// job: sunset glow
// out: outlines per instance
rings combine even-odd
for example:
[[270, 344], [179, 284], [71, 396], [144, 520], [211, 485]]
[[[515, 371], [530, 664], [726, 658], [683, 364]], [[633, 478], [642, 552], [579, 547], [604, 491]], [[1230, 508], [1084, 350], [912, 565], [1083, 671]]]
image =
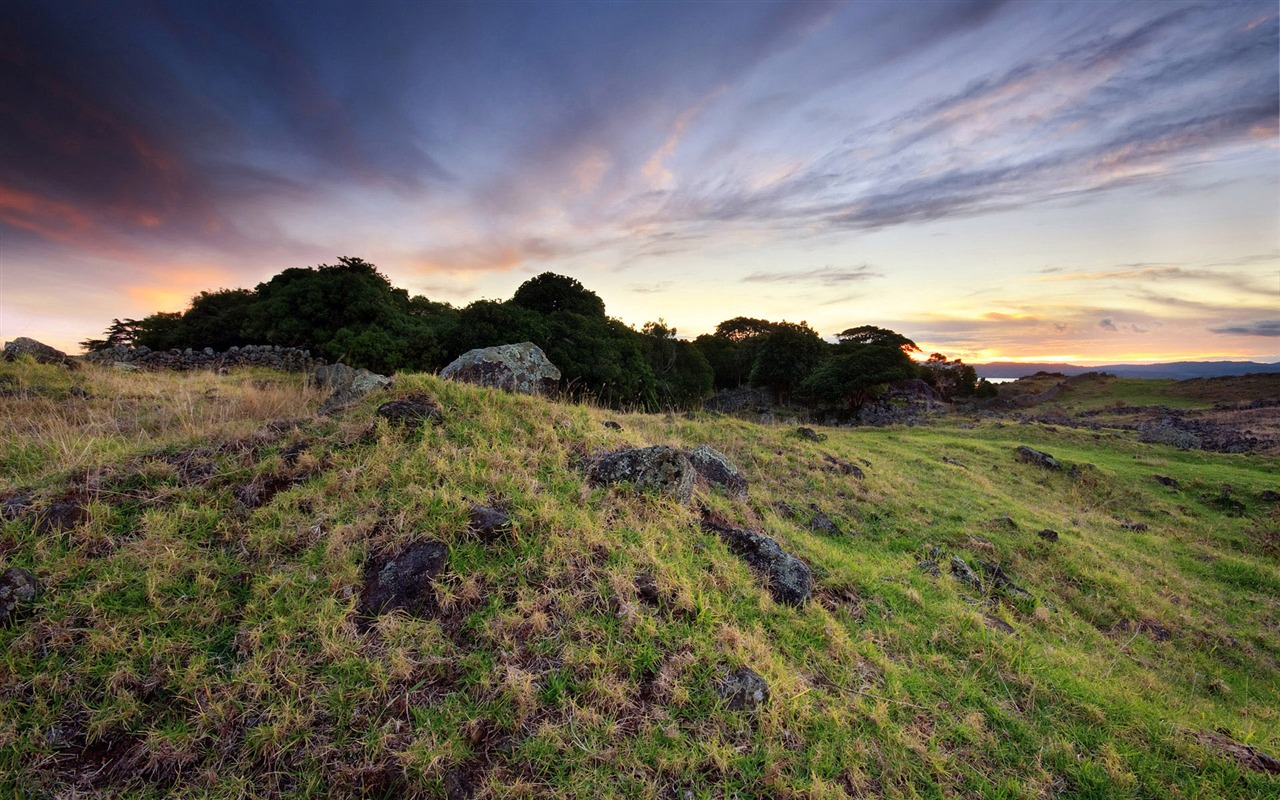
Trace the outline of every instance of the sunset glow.
[[504, 299], [532, 275], [548, 270], [574, 277], [605, 299], [609, 313], [637, 326], [660, 317], [692, 337], [735, 315], [806, 321], [826, 336], [863, 323], [900, 330], [926, 350], [966, 359], [1091, 364], [1207, 359], [1280, 360], [1280, 23], [1274, 2], [501, 4], [389, 3], [18, 3], [3, 10], [0, 209], [0, 339], [31, 336], [71, 351], [113, 319], [179, 309], [199, 290], [253, 286], [283, 269], [364, 257], [411, 293], [461, 305], [483, 297]]

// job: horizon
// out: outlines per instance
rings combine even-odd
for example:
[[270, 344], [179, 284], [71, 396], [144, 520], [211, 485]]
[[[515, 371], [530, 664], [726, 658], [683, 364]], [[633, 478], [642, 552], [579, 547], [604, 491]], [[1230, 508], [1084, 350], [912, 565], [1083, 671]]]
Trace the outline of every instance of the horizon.
[[609, 314], [635, 326], [661, 318], [689, 339], [739, 315], [807, 322], [825, 336], [864, 323], [890, 328], [935, 351], [976, 364], [1000, 361], [1098, 366], [1183, 361], [1280, 361], [1280, 21], [1275, 4], [1124, 3], [382, 4], [39, 3], [22, 0], [0, 10], [1, 132], [0, 139], [0, 341], [26, 335], [71, 352], [116, 319], [180, 310], [202, 289], [250, 288], [283, 270], [363, 256], [400, 288], [459, 306], [481, 298], [508, 299], [523, 281], [546, 270], [574, 277], [605, 300]]

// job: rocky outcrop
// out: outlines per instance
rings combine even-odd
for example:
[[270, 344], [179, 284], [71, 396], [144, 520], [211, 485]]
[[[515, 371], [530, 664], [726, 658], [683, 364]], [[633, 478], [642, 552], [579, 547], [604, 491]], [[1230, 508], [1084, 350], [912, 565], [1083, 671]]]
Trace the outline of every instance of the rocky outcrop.
[[1061, 463], [1050, 455], [1044, 452], [1036, 450], [1024, 445], [1016, 448], [1015, 453], [1017, 460], [1023, 463], [1033, 464], [1047, 469], [1060, 470], [1063, 468]]
[[39, 363], [43, 364], [66, 365], [71, 363], [65, 353], [41, 342], [27, 337], [19, 337], [14, 340], [5, 343], [3, 354], [4, 360], [12, 361], [24, 356], [29, 356]]
[[429, 422], [438, 423], [442, 420], [442, 411], [432, 398], [424, 394], [417, 393], [383, 403], [376, 411], [377, 416], [384, 418], [393, 426], [412, 428], [419, 428]]
[[659, 445], [645, 448], [627, 449], [599, 456], [588, 463], [587, 472], [590, 482], [596, 485], [620, 483], [629, 483], [638, 491], [653, 491], [659, 494], [671, 497], [682, 503], [691, 501], [695, 472], [693, 465], [678, 449]]
[[431, 585], [432, 579], [444, 571], [448, 558], [448, 546], [440, 542], [426, 541], [412, 544], [393, 557], [371, 559], [365, 566], [365, 584], [356, 608], [358, 612], [366, 621], [380, 614], [401, 609], [412, 616], [429, 616], [435, 611], [437, 601]]
[[11, 568], [0, 574], [0, 625], [8, 622], [18, 611], [20, 606], [31, 603], [39, 597], [42, 588], [35, 576], [27, 570], [16, 568]]
[[757, 532], [735, 527], [722, 520], [706, 514], [701, 522], [704, 530], [715, 533], [735, 555], [741, 558], [750, 566], [766, 577], [768, 590], [777, 602], [799, 607], [809, 600], [812, 593], [812, 573], [805, 562], [783, 550], [776, 540]]
[[776, 399], [772, 390], [765, 388], [740, 387], [732, 389], [722, 389], [716, 392], [714, 396], [706, 400], [703, 405], [703, 410], [724, 413], [734, 413], [746, 411], [754, 411], [760, 413], [767, 413], [775, 405]]
[[355, 369], [339, 363], [337, 364], [317, 367], [310, 376], [311, 383], [320, 388], [329, 388], [331, 392], [319, 409], [320, 414], [330, 413], [356, 401], [370, 392], [386, 388], [392, 384], [391, 378], [373, 373], [365, 369]]
[[85, 361], [106, 365], [114, 365], [120, 369], [134, 368], [154, 371], [163, 370], [186, 371], [201, 369], [216, 370], [235, 367], [262, 367], [291, 372], [306, 372], [325, 362], [321, 359], [313, 359], [308, 350], [268, 345], [247, 345], [218, 352], [210, 348], [192, 349], [151, 350], [145, 346], [136, 348], [117, 346], [92, 352], [84, 356]]
[[741, 710], [752, 711], [763, 705], [769, 698], [769, 686], [762, 676], [750, 669], [744, 667], [730, 671], [721, 681], [717, 688], [720, 696], [725, 702], [728, 709], [736, 711]]
[[687, 456], [699, 478], [711, 484], [721, 486], [730, 494], [741, 497], [746, 497], [749, 483], [741, 471], [726, 455], [707, 445], [702, 445], [688, 452]]
[[475, 349], [464, 353], [439, 372], [442, 378], [531, 395], [545, 394], [552, 391], [561, 377], [561, 371], [548, 360], [544, 352], [536, 345], [530, 342]]

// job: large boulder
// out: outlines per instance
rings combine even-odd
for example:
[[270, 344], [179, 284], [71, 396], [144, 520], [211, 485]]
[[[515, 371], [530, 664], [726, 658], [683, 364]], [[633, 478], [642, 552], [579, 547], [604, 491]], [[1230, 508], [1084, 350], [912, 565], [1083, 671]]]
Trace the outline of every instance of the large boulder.
[[370, 392], [388, 387], [392, 382], [391, 378], [374, 373], [362, 368], [357, 370], [340, 363], [319, 366], [311, 373], [310, 380], [314, 386], [330, 389], [330, 394], [320, 407], [320, 413], [330, 413], [354, 402]]
[[62, 365], [70, 363], [67, 355], [63, 352], [36, 340], [26, 337], [19, 337], [14, 340], [6, 343], [4, 347], [4, 360], [12, 361], [22, 356], [31, 356], [37, 363]]
[[465, 353], [446, 366], [440, 373], [440, 377], [524, 394], [535, 395], [551, 392], [561, 377], [561, 371], [548, 360], [544, 352], [536, 345], [530, 342], [474, 349]]
[[685, 504], [691, 500], [695, 472], [692, 464], [678, 449], [659, 445], [645, 448], [628, 449], [606, 454], [595, 459], [588, 464], [587, 473], [591, 482], [596, 485], [630, 482], [637, 491], [651, 490], [674, 498]]
[[4, 623], [14, 616], [19, 606], [29, 604], [38, 598], [41, 592], [41, 587], [35, 576], [27, 570], [16, 568], [11, 568], [0, 574], [0, 624]]
[[1062, 463], [1049, 454], [1024, 445], [1016, 448], [1015, 453], [1017, 460], [1021, 462], [1037, 465], [1047, 469], [1058, 470], [1062, 470]]
[[810, 598], [812, 591], [812, 575], [807, 563], [784, 551], [776, 540], [757, 532], [734, 527], [726, 522], [705, 515], [702, 522], [703, 528], [718, 535], [730, 550], [754, 569], [765, 575], [769, 592], [777, 602], [795, 606], [803, 605]]
[[694, 449], [688, 453], [688, 458], [698, 476], [709, 483], [721, 486], [730, 494], [741, 497], [747, 495], [748, 483], [741, 471], [726, 455], [705, 444]]

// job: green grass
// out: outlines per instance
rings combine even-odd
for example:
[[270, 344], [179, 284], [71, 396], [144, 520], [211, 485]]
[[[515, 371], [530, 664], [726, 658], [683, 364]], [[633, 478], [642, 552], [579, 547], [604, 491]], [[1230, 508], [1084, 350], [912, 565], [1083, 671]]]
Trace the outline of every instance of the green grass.
[[[1172, 450], [1101, 431], [1008, 425], [827, 429], [823, 444], [728, 417], [619, 414], [401, 375], [391, 394], [427, 391], [444, 408], [444, 423], [410, 434], [377, 420], [375, 396], [333, 418], [311, 417], [319, 401], [290, 376], [137, 375], [2, 365], [25, 389], [0, 398], [0, 497], [22, 489], [38, 503], [73, 496], [87, 502], [89, 520], [67, 531], [39, 533], [29, 518], [2, 523], [0, 566], [32, 569], [47, 589], [27, 616], [0, 630], [0, 787], [12, 794], [153, 797], [327, 796], [671, 797], [687, 790], [695, 797], [1276, 797], [1280, 782], [1204, 748], [1192, 732], [1220, 731], [1269, 753], [1280, 752], [1280, 559], [1277, 510], [1257, 495], [1276, 486], [1276, 459]], [[773, 537], [813, 567], [816, 598], [800, 609], [777, 605], [744, 564], [698, 525], [698, 511], [663, 498], [586, 485], [579, 463], [597, 450], [665, 443], [690, 448], [706, 442], [728, 454], [752, 480], [746, 501], [700, 487], [696, 501]], [[449, 568], [435, 585], [440, 612], [429, 620], [386, 614], [364, 631], [353, 614], [368, 557], [427, 538], [450, 544]], [[755, 713], [727, 711], [715, 692], [720, 674], [741, 665], [756, 670], [772, 687], [769, 702]], [[949, 557], [997, 562], [1032, 598], [974, 593], [947, 573]], [[485, 543], [465, 528], [470, 502], [502, 503], [516, 523], [510, 536]], [[776, 510], [782, 500], [801, 510], [814, 503], [845, 529], [842, 538], [814, 533]], [[1053, 474], [1013, 460], [1020, 443], [1048, 451], [1078, 470]], [[237, 501], [237, 490], [256, 481], [285, 487], [255, 509]], [[868, 464], [864, 481], [827, 469], [826, 455]], [[1213, 503], [1226, 483], [1246, 510], [1233, 517]], [[651, 606], [635, 589], [638, 574], [653, 576], [661, 601]], [[935, 546], [945, 554], [938, 577], [918, 567]], [[1115, 397], [1130, 402], [1164, 390], [1124, 388]], [[1176, 492], [1153, 481], [1155, 473], [1179, 480]]]

